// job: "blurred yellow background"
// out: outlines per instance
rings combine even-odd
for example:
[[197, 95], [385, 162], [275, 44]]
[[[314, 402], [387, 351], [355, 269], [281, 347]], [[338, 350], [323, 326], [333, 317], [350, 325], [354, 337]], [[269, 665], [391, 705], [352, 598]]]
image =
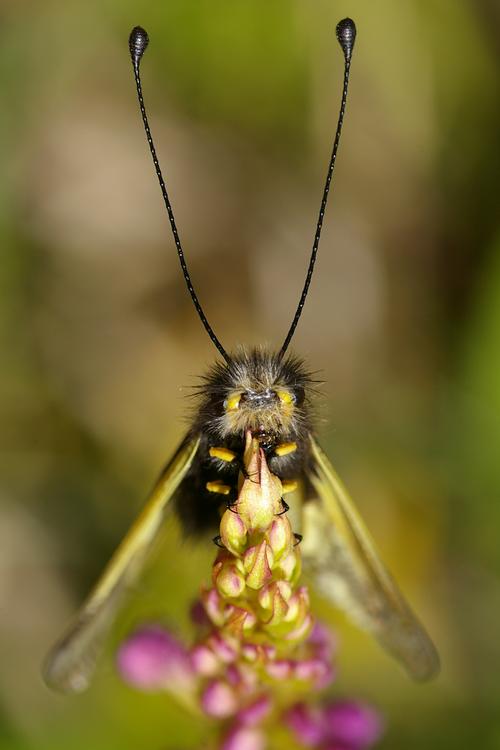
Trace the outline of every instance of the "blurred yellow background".
[[140, 121], [127, 45], [130, 28], [141, 23], [151, 36], [141, 71], [151, 124], [195, 284], [211, 324], [227, 350], [242, 342], [281, 345], [302, 288], [340, 97], [342, 57], [334, 32], [337, 21], [349, 14], [359, 26], [344, 133], [315, 276], [293, 347], [325, 381], [318, 428], [322, 441], [355, 496], [393, 571], [434, 637], [443, 658], [442, 674], [434, 684], [415, 687], [375, 644], [318, 601], [318, 609], [341, 632], [340, 669], [334, 693], [366, 698], [383, 710], [389, 727], [381, 748], [500, 748], [500, 223], [498, 211], [500, 162], [500, 8], [494, 0], [357, 0], [238, 0], [37, 2], [3, 2], [0, 11], [1, 290], [0, 659], [0, 748], [19, 750], [198, 747], [205, 732], [165, 696], [143, 697], [120, 684], [112, 669], [112, 648], [133, 620], [162, 614], [182, 634], [188, 600], [208, 571], [214, 551], [208, 540], [194, 555], [171, 534], [150, 574], [138, 585], [90, 692], [70, 699], [49, 694], [38, 675], [43, 654], [81, 600], [134, 515], [157, 472], [185, 430], [189, 388], [216, 355], [186, 294]]

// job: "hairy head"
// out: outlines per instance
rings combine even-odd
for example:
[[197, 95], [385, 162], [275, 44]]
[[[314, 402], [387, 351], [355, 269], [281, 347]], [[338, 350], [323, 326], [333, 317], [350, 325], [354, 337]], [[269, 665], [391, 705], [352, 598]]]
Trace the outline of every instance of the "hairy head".
[[217, 362], [203, 379], [203, 383], [198, 392], [202, 400], [196, 425], [220, 439], [243, 435], [248, 429], [256, 434], [279, 435], [285, 438], [295, 438], [310, 422], [310, 392], [312, 385], [311, 377], [304, 367], [302, 360], [292, 356], [280, 361], [279, 354], [260, 348], [250, 350], [240, 349], [230, 359], [229, 363]]

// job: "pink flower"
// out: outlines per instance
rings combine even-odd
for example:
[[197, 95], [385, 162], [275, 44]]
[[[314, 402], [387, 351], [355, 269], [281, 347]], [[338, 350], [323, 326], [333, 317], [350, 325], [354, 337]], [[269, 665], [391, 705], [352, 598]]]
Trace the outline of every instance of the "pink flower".
[[314, 649], [316, 655], [326, 660], [330, 661], [335, 654], [337, 646], [337, 641], [330, 628], [318, 621], [315, 621], [313, 628], [308, 638], [308, 642]]
[[201, 600], [197, 598], [193, 603], [190, 609], [190, 618], [193, 624], [199, 627], [208, 627], [210, 624], [210, 620], [208, 616]]
[[238, 707], [238, 699], [236, 694], [232, 687], [222, 680], [212, 680], [207, 685], [201, 697], [201, 704], [203, 709], [207, 715], [213, 718], [223, 719], [232, 716], [236, 711]]
[[150, 624], [142, 627], [136, 631], [121, 644], [117, 656], [117, 668], [123, 680], [132, 686], [145, 691], [157, 691], [167, 689], [174, 684], [178, 690], [192, 689], [194, 682], [194, 674], [188, 653], [181, 643], [158, 624]]
[[234, 726], [227, 734], [222, 743], [221, 750], [264, 750], [266, 743], [264, 733], [257, 729], [250, 728], [243, 726]]
[[326, 739], [334, 744], [343, 745], [354, 750], [364, 750], [376, 743], [382, 734], [383, 724], [381, 717], [373, 708], [362, 703], [351, 701], [342, 701], [327, 705], [323, 710], [323, 726]]
[[262, 722], [267, 717], [271, 710], [272, 706], [271, 696], [263, 694], [239, 711], [238, 716], [239, 723], [246, 726], [255, 726]]
[[298, 703], [287, 712], [285, 719], [288, 726], [293, 732], [298, 742], [308, 747], [315, 747], [319, 746], [325, 737], [324, 729], [322, 719], [322, 714], [318, 711], [303, 703]]
[[327, 704], [322, 707], [312, 707], [303, 703], [296, 704], [286, 715], [286, 722], [295, 735], [298, 741], [308, 747], [322, 748], [320, 750], [365, 750], [373, 745], [381, 736], [383, 727], [381, 717], [374, 709], [366, 705], [351, 701], [343, 701]]

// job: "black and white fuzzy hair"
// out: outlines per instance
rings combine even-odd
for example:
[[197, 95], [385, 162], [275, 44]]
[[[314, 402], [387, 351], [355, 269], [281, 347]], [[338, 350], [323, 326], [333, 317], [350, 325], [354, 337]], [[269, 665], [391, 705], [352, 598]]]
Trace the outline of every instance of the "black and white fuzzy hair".
[[[248, 349], [241, 347], [227, 362], [217, 361], [202, 379], [202, 383], [196, 390], [200, 399], [192, 429], [194, 433], [204, 432], [222, 438], [242, 436], [246, 430], [257, 426], [260, 420], [268, 431], [281, 435], [283, 439], [294, 439], [311, 429], [311, 397], [315, 382], [301, 359], [291, 354], [282, 360], [278, 354], [263, 347]], [[233, 411], [227, 409], [228, 401], [241, 396], [241, 407]], [[283, 403], [283, 395], [287, 402]]]

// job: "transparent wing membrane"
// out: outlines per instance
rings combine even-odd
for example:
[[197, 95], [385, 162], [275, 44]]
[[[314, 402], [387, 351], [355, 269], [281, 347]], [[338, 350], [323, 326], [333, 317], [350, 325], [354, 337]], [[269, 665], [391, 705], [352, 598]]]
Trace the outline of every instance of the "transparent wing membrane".
[[399, 660], [413, 679], [427, 681], [439, 671], [439, 657], [432, 641], [414, 614], [382, 562], [370, 535], [346, 490], [326, 456], [315, 441], [311, 438], [314, 469], [310, 476], [314, 491], [313, 498], [304, 504], [302, 553], [306, 564], [313, 575], [320, 591], [335, 604], [344, 610], [363, 628], [371, 632], [386, 650]]
[[144, 508], [115, 552], [100, 578], [81, 608], [75, 619], [49, 652], [43, 667], [43, 677], [49, 687], [67, 693], [84, 691], [88, 686], [104, 641], [109, 631], [122, 601], [125, 590], [136, 579], [161, 528], [167, 506], [190, 467], [199, 445], [199, 439], [184, 442], [160, 475]]

